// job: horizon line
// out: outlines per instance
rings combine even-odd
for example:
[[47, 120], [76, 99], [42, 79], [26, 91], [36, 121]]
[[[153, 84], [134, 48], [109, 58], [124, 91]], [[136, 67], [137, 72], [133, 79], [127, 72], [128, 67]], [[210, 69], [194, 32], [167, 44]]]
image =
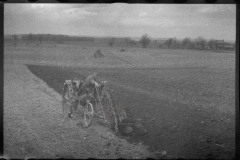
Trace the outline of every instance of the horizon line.
[[[141, 37], [142, 36], [137, 37], [133, 37], [121, 36], [99, 36], [95, 35], [97, 36], [83, 35], [75, 35], [61, 34], [45, 33], [19, 33], [5, 34], [4, 32], [4, 36], [20, 35], [26, 35], [31, 34], [36, 35], [40, 34], [45, 35], [59, 35], [63, 36], [78, 37], [82, 37], [97, 38], [135, 38], [140, 39]], [[198, 36], [193, 38], [189, 37], [179, 38], [175, 37], [163, 38], [158, 37], [156, 38], [149, 36], [151, 39], [158, 40], [163, 40], [172, 38], [181, 39], [189, 38], [193, 40], [198, 39], [196, 38], [201, 37], [207, 40], [213, 39], [216, 40], [224, 40], [234, 42], [237, 40], [230, 39], [232, 40], [228, 39], [219, 39], [211, 38], [207, 39], [202, 36]]]

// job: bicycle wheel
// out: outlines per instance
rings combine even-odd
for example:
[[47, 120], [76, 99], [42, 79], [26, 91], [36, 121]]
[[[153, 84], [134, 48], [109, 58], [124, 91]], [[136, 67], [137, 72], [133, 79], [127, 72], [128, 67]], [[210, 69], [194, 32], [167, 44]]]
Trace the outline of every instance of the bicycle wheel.
[[84, 118], [85, 126], [88, 127], [91, 125], [93, 119], [94, 113], [93, 105], [89, 102], [88, 102], [85, 107], [84, 112]]

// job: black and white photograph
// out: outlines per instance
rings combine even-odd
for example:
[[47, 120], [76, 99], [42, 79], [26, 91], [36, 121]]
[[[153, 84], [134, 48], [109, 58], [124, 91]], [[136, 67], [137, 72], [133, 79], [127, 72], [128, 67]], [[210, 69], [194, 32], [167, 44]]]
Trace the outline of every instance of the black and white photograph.
[[160, 159], [234, 159], [236, 154], [235, 147], [235, 116], [236, 40], [236, 4], [175, 4], [81, 3], [4, 3], [3, 79], [3, 118], [4, 148], [3, 157], [9, 159], [26, 159], [30, 158], [43, 159], [85, 159], [89, 158], [104, 159], [145, 159], [149, 158]]

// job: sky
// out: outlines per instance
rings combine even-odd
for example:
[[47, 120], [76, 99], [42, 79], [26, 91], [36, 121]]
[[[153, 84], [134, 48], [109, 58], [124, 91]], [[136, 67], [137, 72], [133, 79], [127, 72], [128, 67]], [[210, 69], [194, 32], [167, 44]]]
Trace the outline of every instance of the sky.
[[148, 34], [151, 38], [166, 38], [175, 37], [181, 39], [186, 37], [195, 38], [201, 36], [207, 39], [215, 38], [213, 39], [235, 40], [236, 36], [236, 4], [127, 4], [123, 3], [103, 4], [59, 4], [41, 3], [35, 4], [23, 3], [19, 4], [9, 3], [4, 3], [4, 34], [27, 34], [31, 33], [36, 34], [58, 34], [80, 36], [99, 36], [122, 37], [140, 37], [144, 34]]

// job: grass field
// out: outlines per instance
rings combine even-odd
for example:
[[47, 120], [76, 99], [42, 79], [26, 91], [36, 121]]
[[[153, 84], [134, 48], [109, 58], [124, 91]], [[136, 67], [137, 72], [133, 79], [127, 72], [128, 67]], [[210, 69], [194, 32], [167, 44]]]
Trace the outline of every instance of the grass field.
[[[105, 43], [98, 43], [94, 44], [90, 43], [82, 43], [74, 45], [63, 44], [61, 45], [50, 42], [48, 43], [36, 45], [38, 43], [33, 43], [28, 45], [24, 44], [21, 44], [14, 47], [13, 44], [7, 43], [5, 45], [6, 50], [4, 55], [6, 60], [12, 60], [17, 59], [17, 61], [29, 64], [41, 64], [55, 66], [91, 67], [118, 68], [133, 68], [131, 67], [140, 68], [151, 68], [155, 67], [159, 68], [171, 68], [194, 67], [223, 68], [235, 68], [235, 56], [234, 52], [230, 53], [218, 53], [209, 51], [197, 50], [180, 50], [149, 48], [151, 49], [143, 49], [139, 47], [135, 48], [130, 47], [128, 48], [124, 46], [125, 52], [120, 52], [123, 47], [119, 46], [109, 48]], [[93, 55], [99, 48], [106, 57], [102, 59], [96, 59], [92, 57]]]
[[[23, 44], [15, 47], [10, 44], [6, 44], [4, 52], [4, 61], [9, 62], [27, 64], [30, 71], [45, 81], [48, 85], [59, 93], [61, 93], [62, 85], [65, 79], [77, 77], [81, 78], [94, 72], [100, 73], [100, 80], [107, 80], [115, 92], [119, 102], [127, 111], [128, 116], [140, 119], [140, 120], [148, 130], [148, 134], [144, 136], [133, 135], [127, 138], [130, 142], [137, 142], [142, 141], [144, 144], [149, 145], [151, 150], [165, 150], [170, 154], [177, 157], [194, 158], [223, 158], [228, 159], [234, 157], [235, 137], [235, 53], [218, 53], [209, 51], [181, 50], [144, 49], [140, 48], [124, 48], [126, 52], [121, 52], [122, 47], [92, 46], [87, 44], [81, 45], [67, 45], [43, 44], [39, 45], [31, 44], [27, 46]], [[92, 57], [93, 53], [98, 50], [99, 48], [106, 57], [97, 59]]]

